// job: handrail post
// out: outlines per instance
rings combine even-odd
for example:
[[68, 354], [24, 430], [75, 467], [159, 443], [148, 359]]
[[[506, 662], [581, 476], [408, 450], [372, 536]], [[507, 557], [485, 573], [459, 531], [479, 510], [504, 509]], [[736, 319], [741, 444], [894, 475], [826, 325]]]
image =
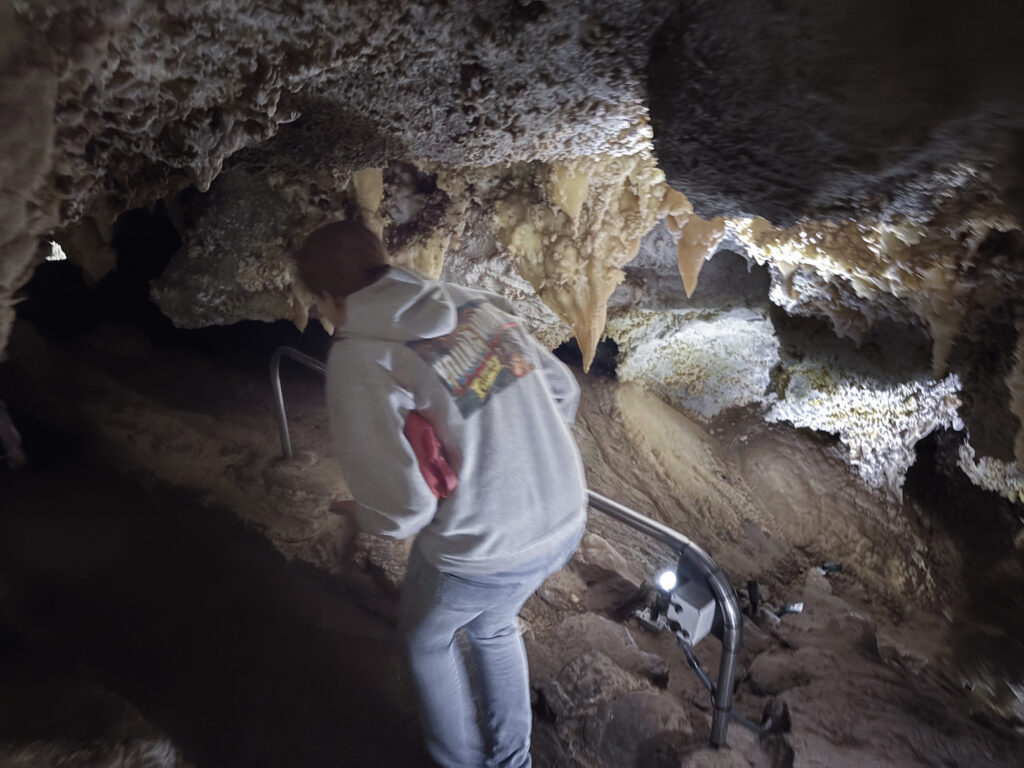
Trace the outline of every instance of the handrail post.
[[[715, 747], [726, 746], [728, 726], [732, 716], [733, 691], [739, 651], [742, 643], [742, 614], [734, 589], [721, 569], [707, 553], [687, 537], [667, 526], [592, 491], [588, 491], [589, 506], [648, 536], [669, 546], [681, 557], [685, 555], [697, 568], [706, 581], [714, 597], [722, 619], [722, 651], [717, 684], [714, 694], [714, 704], [710, 742]], [[291, 460], [293, 453], [280, 379], [280, 362], [283, 357], [288, 357], [310, 369], [326, 375], [327, 367], [323, 362], [290, 347], [279, 347], [273, 353], [270, 363], [271, 382], [275, 403], [275, 413], [284, 457]]]
[[326, 366], [323, 362], [290, 347], [278, 347], [271, 356], [270, 365], [271, 384], [274, 397], [275, 413], [284, 459], [293, 459], [293, 449], [288, 425], [280, 377], [280, 362], [283, 357], [287, 357], [321, 374], [326, 374]]
[[732, 715], [732, 697], [739, 651], [742, 643], [742, 613], [734, 590], [722, 570], [707, 553], [683, 534], [592, 491], [588, 491], [591, 507], [669, 546], [679, 555], [685, 554], [705, 579], [721, 613], [722, 623], [722, 652], [712, 718], [711, 745], [726, 746], [728, 726]]

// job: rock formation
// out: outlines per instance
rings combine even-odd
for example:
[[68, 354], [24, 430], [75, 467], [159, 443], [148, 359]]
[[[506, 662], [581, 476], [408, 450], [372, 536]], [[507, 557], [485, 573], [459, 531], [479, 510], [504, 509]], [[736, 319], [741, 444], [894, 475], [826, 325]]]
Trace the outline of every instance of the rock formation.
[[[1022, 278], [1024, 199], [1024, 78], [1012, 53], [1023, 12], [1013, 3], [912, 3], [713, 0], [602, 2], [308, 2], [297, 6], [239, 0], [217, 3], [70, 0], [0, 4], [0, 350], [7, 344], [17, 290], [52, 249], [60, 246], [94, 284], [117, 264], [111, 245], [119, 213], [160, 203], [182, 238], [182, 247], [152, 287], [151, 298], [181, 328], [287, 318], [304, 328], [313, 302], [294, 281], [287, 258], [307, 231], [328, 219], [360, 216], [382, 234], [394, 264], [497, 289], [515, 301], [530, 328], [552, 347], [575, 335], [587, 366], [606, 333], [620, 343], [622, 373], [707, 419], [739, 405], [759, 408], [767, 417], [839, 435], [849, 460], [872, 486], [898, 491], [920, 437], [940, 427], [963, 428], [959, 466], [979, 484], [1018, 500], [1023, 489], [1018, 296]], [[834, 334], [863, 348], [811, 355], [779, 337], [777, 312], [758, 294], [711, 303], [700, 289], [702, 270], [723, 248], [767, 269], [769, 300], [790, 315], [827, 319]], [[930, 338], [931, 360], [878, 361], [878, 335]]]

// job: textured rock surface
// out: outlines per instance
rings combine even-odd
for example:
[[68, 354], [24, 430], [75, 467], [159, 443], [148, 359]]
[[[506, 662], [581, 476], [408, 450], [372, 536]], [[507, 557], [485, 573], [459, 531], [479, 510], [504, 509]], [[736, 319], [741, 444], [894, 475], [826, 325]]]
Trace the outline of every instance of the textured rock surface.
[[[721, 240], [770, 270], [772, 300], [789, 313], [829, 317], [837, 333], [859, 340], [882, 320], [920, 324], [933, 336], [933, 371], [940, 376], [951, 362], [964, 384], [965, 419], [981, 466], [1008, 460], [1020, 419], [1008, 418], [1009, 392], [990, 393], [976, 373], [989, 367], [956, 354], [955, 341], [986, 333], [980, 319], [1018, 294], [1024, 253], [1019, 228], [1022, 81], [1009, 38], [1020, 9], [986, 1], [966, 15], [949, 3], [892, 7], [877, 2], [795, 3], [638, 0], [630, 3], [306, 3], [299, 9], [235, 0], [225, 3], [56, 0], [6, 4], [0, 156], [4, 161], [0, 226], [0, 348], [11, 320], [10, 298], [41, 256], [41, 237], [54, 233], [95, 282], [112, 267], [111, 222], [124, 209], [164, 198], [185, 244], [153, 290], [153, 298], [183, 327], [285, 318], [305, 326], [311, 302], [291, 276], [286, 256], [309, 230], [328, 219], [361, 215], [382, 232], [395, 263], [508, 291], [533, 330], [552, 346], [575, 334], [588, 362], [605, 327], [605, 306], [649, 230], [663, 217], [667, 225], [646, 239], [681, 273], [687, 299]], [[618, 301], [670, 304], [643, 285], [639, 266]], [[720, 388], [710, 383], [703, 412], [758, 398], [751, 392], [712, 404]], [[1013, 340], [990, 350], [1005, 371]], [[652, 126], [658, 160], [679, 192], [668, 190], [651, 151]], [[974, 474], [1003, 478], [1009, 470], [989, 467]], [[734, 370], [733, 355], [711, 361]], [[627, 349], [624, 372], [639, 359]]]
[[552, 348], [556, 348], [572, 336], [572, 329], [540, 299], [533, 287], [521, 274], [514, 263], [500, 248], [497, 242], [490, 212], [477, 203], [471, 203], [467, 210], [464, 231], [446, 259], [442, 278], [463, 284], [476, 286], [503, 295], [512, 302], [530, 330], [541, 342]]
[[793, 314], [828, 316], [838, 334], [859, 341], [870, 327], [882, 319], [915, 320], [927, 328], [933, 340], [932, 367], [937, 376], [946, 370], [953, 344], [963, 326], [1012, 297], [1021, 278], [1020, 243], [1005, 233], [1019, 234], [1019, 222], [992, 206], [962, 208], [952, 204], [952, 210], [923, 222], [880, 223], [866, 220], [836, 225], [806, 222], [785, 231], [774, 228], [762, 219], [733, 220], [727, 225], [755, 260], [773, 265], [772, 301]]
[[[305, 3], [300, 9], [238, 0], [222, 3], [56, 0], [48, 3], [3, 3], [4, 112], [0, 148], [4, 161], [0, 302], [23, 282], [39, 237], [89, 216], [107, 233], [116, 214], [192, 184], [205, 192], [232, 153], [265, 142], [285, 123], [313, 114], [318, 128], [291, 145], [295, 176], [314, 169], [332, 174], [332, 153], [364, 153], [476, 166], [604, 154], [635, 154], [647, 139], [642, 84], [647, 40], [671, 4], [662, 0], [622, 3], [463, 3], [371, 2], [355, 4]], [[380, 160], [341, 170], [345, 180], [351, 171], [382, 165]]]
[[[915, 440], [927, 434], [924, 422], [960, 429], [961, 418], [980, 451], [978, 462], [964, 459], [963, 468], [986, 487], [1015, 498], [1021, 488], [1014, 469], [1006, 464], [1012, 458], [1011, 446], [1021, 430], [1020, 418], [1012, 411], [1012, 394], [1002, 382], [1011, 380], [1015, 332], [1012, 326], [1023, 266], [1019, 223], [992, 203], [953, 194], [933, 217], [917, 224], [869, 221], [836, 225], [806, 222], [787, 230], [776, 229], [759, 219], [730, 220], [726, 226], [754, 260], [770, 267], [770, 300], [790, 314], [827, 318], [836, 334], [877, 350], [886, 358], [901, 347], [900, 337], [911, 338], [913, 325], [926, 330], [931, 340], [931, 376], [938, 382], [951, 368], [960, 379], [955, 387], [926, 382], [927, 375], [910, 357], [890, 368], [904, 389], [963, 391], [964, 412], [956, 415], [948, 405], [937, 410], [912, 408], [906, 415], [923, 426], [911, 430]], [[834, 401], [843, 402], [832, 432], [862, 432], [861, 444], [904, 442], [903, 458], [889, 467], [896, 475], [913, 462], [912, 441], [881, 439], [876, 429], [855, 425], [881, 416], [858, 418], [852, 401], [872, 399], [881, 406], [876, 394], [893, 386], [857, 383], [856, 362], [847, 374], [841, 374], [859, 394]], [[907, 422], [888, 406], [883, 421], [892, 426]], [[876, 476], [871, 484], [895, 487], [892, 478], [881, 484], [877, 473], [888, 459], [867, 474]], [[915, 402], [898, 396], [901, 411]], [[813, 399], [827, 411], [826, 399], [816, 395]], [[804, 422], [807, 426], [823, 423], [816, 417]]]
[[638, 310], [617, 314], [609, 324], [608, 334], [619, 343], [618, 377], [624, 381], [639, 381], [671, 403], [709, 418], [728, 408], [766, 402], [772, 369], [779, 363], [779, 350], [773, 327], [765, 311], [743, 308], [718, 311], [684, 310], [657, 312]]
[[[1009, 761], [1003, 742], [955, 715], [961, 685], [990, 688], [999, 716], [1020, 720], [1021, 671], [921, 677], [922, 660], [850, 614], [919, 599], [944, 610], [975, 597], [957, 579], [979, 565], [959, 556], [953, 535], [911, 502], [874, 495], [843, 463], [851, 459], [871, 484], [897, 488], [924, 432], [957, 423], [953, 370], [965, 388], [959, 466], [977, 484], [1021, 501], [1024, 412], [1020, 337], [1002, 330], [981, 349], [992, 313], [1013, 328], [1022, 274], [1022, 81], [1016, 46], [1021, 10], [1010, 3], [952, 4], [743, 0], [469, 3], [206, 3], [78, 0], [16, 1], [0, 6], [0, 349], [6, 345], [11, 299], [54, 234], [94, 281], [111, 267], [111, 222], [122, 210], [162, 199], [185, 243], [152, 292], [165, 312], [185, 327], [288, 318], [305, 325], [311, 299], [295, 286], [285, 257], [307, 231], [326, 219], [361, 215], [382, 232], [395, 263], [497, 290], [515, 300], [530, 327], [552, 346], [576, 332], [587, 357], [601, 337], [608, 294], [620, 319], [621, 373], [712, 419], [712, 433], [637, 389], [588, 382], [578, 433], [592, 484], [709, 544], [738, 582], [763, 575], [766, 600], [807, 599], [809, 614], [756, 641], [744, 711], [759, 710], [765, 694], [787, 697], [801, 721], [788, 747], [827, 765], [862, 764], [866, 754], [894, 764]], [[321, 450], [325, 437], [314, 385], [294, 407], [299, 461], [280, 465], [253, 385], [201, 369], [172, 396], [147, 368], [157, 352], [114, 339], [111, 349], [88, 352], [104, 371], [54, 358], [24, 364], [57, 389], [46, 402], [94, 429], [113, 461], [213, 494], [265, 534], [279, 550], [345, 578], [385, 615], [402, 574], [404, 546], [356, 538], [325, 506], [344, 487]], [[785, 752], [749, 743], [728, 758], [692, 752], [706, 728], [706, 695], [679, 682], [669, 653], [596, 612], [622, 612], [665, 552], [596, 520], [581, 557], [528, 608], [542, 708], [553, 720], [538, 728], [538, 745], [554, 764], [785, 764]], [[866, 343], [889, 323], [928, 330], [935, 382], [915, 357], [896, 378], [787, 348], [765, 296], [790, 313], [828, 318], [835, 333]], [[838, 434], [843, 447], [720, 409], [741, 404], [772, 408], [771, 418]], [[813, 560], [844, 560], [849, 581], [839, 581], [793, 586]], [[1014, 636], [985, 615], [985, 647], [1019, 649]], [[760, 265], [751, 272], [708, 259], [723, 244]], [[1019, 562], [1006, 555], [984, 577], [1019, 585]], [[689, 200], [667, 189], [650, 145], [652, 127], [660, 165]], [[849, 728], [850, 701], [869, 714]], [[647, 38], [675, 10], [657, 36], [648, 67]], [[644, 67], [653, 111], [648, 125]]]
[[942, 429], [960, 430], [964, 427], [958, 415], [960, 381], [954, 374], [935, 382], [925, 372], [899, 380], [888, 379], [875, 371], [858, 371], [854, 363], [839, 365], [827, 359], [811, 359], [785, 366], [781, 375], [785, 380], [785, 388], [765, 416], [769, 422], [787, 421], [791, 424], [837, 435], [849, 451], [849, 461], [870, 486], [898, 493], [907, 471], [916, 459], [915, 445], [930, 433]]
[[[589, 358], [604, 330], [606, 301], [624, 275], [619, 267], [635, 255], [645, 234], [664, 213], [661, 203], [669, 191], [649, 151], [619, 157], [607, 155], [553, 163], [526, 163], [478, 168], [425, 165], [438, 171], [432, 174], [409, 163], [393, 162], [375, 177], [374, 203], [368, 208], [360, 196], [359, 181], [383, 156], [341, 149], [329, 157], [310, 159], [295, 151], [320, 133], [318, 119], [287, 126], [264, 148], [240, 153], [213, 185], [209, 195], [175, 202], [186, 244], [154, 286], [153, 299], [181, 327], [288, 318], [303, 328], [312, 300], [293, 279], [287, 258], [308, 232], [328, 219], [359, 215], [381, 230], [392, 264], [413, 268], [433, 278], [441, 275], [447, 260], [456, 260], [448, 275], [508, 294], [542, 338], [557, 345], [571, 327]], [[464, 246], [461, 239], [468, 225], [471, 233]], [[194, 223], [184, 214], [195, 208]], [[522, 278], [511, 278], [511, 264]]]
[[[808, 435], [756, 422], [732, 424], [720, 419], [709, 433], [637, 388], [587, 377], [576, 431], [592, 486], [685, 532], [710, 550], [737, 586], [758, 578], [767, 607], [803, 599], [806, 615], [746, 625], [737, 707], [755, 719], [773, 695], [790, 705], [793, 732], [763, 742], [730, 728], [730, 751], [710, 755], [705, 749], [709, 720], [708, 697], [668, 635], [653, 636], [606, 613], [605, 585], [654, 574], [675, 560], [668, 550], [593, 512], [588, 545], [568, 570], [547, 584], [522, 612], [537, 692], [534, 762], [558, 768], [610, 764], [602, 757], [613, 754], [615, 765], [776, 765], [779, 750], [822, 765], [863, 765], [865, 759], [892, 766], [943, 765], [951, 755], [970, 765], [1009, 765], [1021, 745], [1004, 722], [1014, 723], [1014, 690], [1024, 674], [1019, 665], [1019, 555], [994, 531], [1005, 550], [983, 569], [971, 562], [987, 597], [984, 624], [966, 612], [978, 604], [960, 576], [972, 550], [955, 532], [922, 525], [929, 513], [910, 504], [880, 503], [838, 457]], [[37, 406], [48, 418], [88, 425], [93, 455], [126, 471], [142, 471], [187, 487], [230, 508], [284, 554], [329, 573], [380, 615], [391, 616], [407, 550], [352, 536], [348, 519], [327, 513], [327, 500], [346, 492], [329, 459], [319, 380], [291, 372], [286, 385], [297, 459], [282, 463], [263, 399], [264, 368], [234, 369], [213, 353], [205, 360], [171, 348], [151, 347], [123, 330], [109, 330], [73, 352], [24, 336], [27, 325], [19, 327], [11, 352]], [[315, 601], [302, 607], [309, 622], [338, 622]], [[832, 558], [844, 561], [843, 573], [822, 576], [814, 566]], [[706, 667], [715, 668], [715, 642], [710, 639], [696, 649]], [[950, 632], [975, 628], [953, 655]], [[987, 508], [972, 496], [964, 509], [980, 515]], [[398, 673], [398, 659], [390, 660], [385, 677]], [[984, 725], [967, 716], [976, 705]], [[982, 696], [981, 687], [992, 687], [992, 703]], [[380, 654], [380, 640], [371, 639], [373, 654]]]
[[37, 260], [38, 237], [57, 223], [57, 213], [52, 192], [46, 183], [52, 160], [57, 76], [34, 65], [32, 46], [24, 37], [10, 4], [5, 2], [0, 5], [0, 255], [0, 360], [14, 319], [11, 297], [14, 291], [28, 279]]
[[701, 216], [762, 216], [779, 225], [790, 225], [802, 218], [848, 218], [886, 211], [918, 215], [930, 212], [949, 183], [944, 177], [958, 164], [964, 163], [1021, 211], [1021, 128], [1024, 124], [1024, 69], [1011, 53], [1024, 13], [1017, 4], [986, 0], [967, 9], [956, 1], [891, 3], [880, 0], [844, 0], [825, 4], [810, 0], [779, 3], [768, 0], [695, 0], [678, 5], [653, 42], [648, 81], [656, 148], [671, 185], [688, 194]]
[[607, 301], [624, 276], [620, 267], [635, 257], [644, 236], [665, 213], [663, 203], [671, 191], [664, 184], [664, 178], [649, 151], [627, 156], [589, 158], [530, 169], [537, 175], [525, 179], [524, 189], [505, 196], [496, 205], [495, 217], [498, 241], [516, 261], [519, 271], [533, 285], [541, 299], [563, 320], [571, 325], [583, 354], [584, 370], [588, 369], [605, 326]]
[[[664, 270], [676, 250], [668, 233], [657, 228], [647, 238], [624, 286], [612, 297], [613, 317], [607, 332], [619, 345], [619, 377], [641, 382], [668, 401], [707, 417], [734, 405], [777, 403], [768, 417], [837, 434], [851, 448], [850, 459], [873, 487], [897, 490], [914, 459], [913, 444], [937, 428], [967, 429], [974, 447], [965, 446], [961, 466], [976, 481], [1013, 499], [1020, 494], [1019, 470], [1010, 463], [1021, 420], [1012, 412], [1016, 303], [1024, 263], [1019, 224], [994, 201], [960, 190], [950, 194], [931, 218], [920, 222], [868, 220], [838, 224], [806, 221], [786, 230], [773, 227], [764, 219], [735, 218], [722, 221], [724, 248], [735, 248], [768, 271], [767, 291], [734, 267], [725, 279], [710, 272], [713, 286], [690, 297]], [[828, 319], [835, 337], [851, 339], [862, 352], [836, 343], [828, 350], [810, 336], [794, 344], [781, 362], [765, 297], [789, 315]], [[918, 337], [930, 335], [930, 375], [916, 348]], [[943, 380], [951, 368], [957, 378]]]

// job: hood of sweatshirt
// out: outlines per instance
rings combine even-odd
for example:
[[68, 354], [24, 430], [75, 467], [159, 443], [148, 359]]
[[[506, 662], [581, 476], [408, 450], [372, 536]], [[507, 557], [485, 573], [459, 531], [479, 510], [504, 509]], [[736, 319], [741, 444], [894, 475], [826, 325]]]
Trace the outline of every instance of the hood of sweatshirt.
[[340, 334], [399, 341], [408, 341], [438, 337], [454, 331], [457, 323], [457, 307], [444, 285], [400, 268], [391, 268], [382, 278], [369, 286], [348, 296], [346, 300], [346, 321], [338, 330]]

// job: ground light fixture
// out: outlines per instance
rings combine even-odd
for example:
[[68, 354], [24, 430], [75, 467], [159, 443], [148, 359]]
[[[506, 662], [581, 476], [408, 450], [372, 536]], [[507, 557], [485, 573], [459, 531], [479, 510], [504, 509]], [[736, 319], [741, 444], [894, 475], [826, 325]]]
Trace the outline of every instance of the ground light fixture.
[[[590, 507], [673, 549], [678, 555], [677, 567], [661, 572], [656, 578], [656, 596], [651, 605], [636, 614], [643, 626], [655, 631], [672, 630], [690, 666], [710, 693], [712, 703], [711, 746], [727, 746], [727, 729], [731, 720], [760, 735], [788, 730], [789, 718], [785, 706], [778, 714], [766, 710], [760, 726], [733, 710], [732, 705], [739, 651], [742, 643], [743, 617], [735, 591], [724, 572], [704, 550], [681, 533], [599, 494], [588, 490], [588, 502]], [[270, 361], [270, 378], [274, 397], [275, 413], [284, 459], [292, 459], [293, 452], [280, 378], [281, 359], [287, 358], [326, 376], [326, 363], [290, 347], [280, 347], [274, 351]], [[722, 650], [716, 683], [712, 683], [692, 648], [710, 633], [721, 642]]]
[[[710, 694], [714, 712], [719, 712], [721, 698], [718, 693], [724, 683], [721, 666], [718, 687], [712, 682], [694, 651], [694, 647], [710, 633], [722, 638], [724, 651], [731, 640], [724, 631], [724, 615], [702, 568], [699, 556], [695, 559], [691, 550], [683, 549], [676, 568], [663, 570], [653, 579], [656, 589], [654, 598], [650, 605], [636, 612], [635, 617], [643, 627], [654, 632], [671, 631], [675, 636], [689, 666]], [[777, 708], [771, 705], [764, 711], [760, 725], [730, 709], [729, 718], [759, 735], [787, 731], [790, 726], [788, 707]], [[803, 608], [801, 603], [799, 609], [789, 606], [789, 612], [797, 613]], [[722, 664], [734, 663], [734, 658], [730, 663], [723, 652]]]
[[677, 583], [677, 578], [675, 572], [672, 570], [665, 570], [658, 575], [656, 581], [659, 590], [667, 594], [671, 592], [675, 587]]

